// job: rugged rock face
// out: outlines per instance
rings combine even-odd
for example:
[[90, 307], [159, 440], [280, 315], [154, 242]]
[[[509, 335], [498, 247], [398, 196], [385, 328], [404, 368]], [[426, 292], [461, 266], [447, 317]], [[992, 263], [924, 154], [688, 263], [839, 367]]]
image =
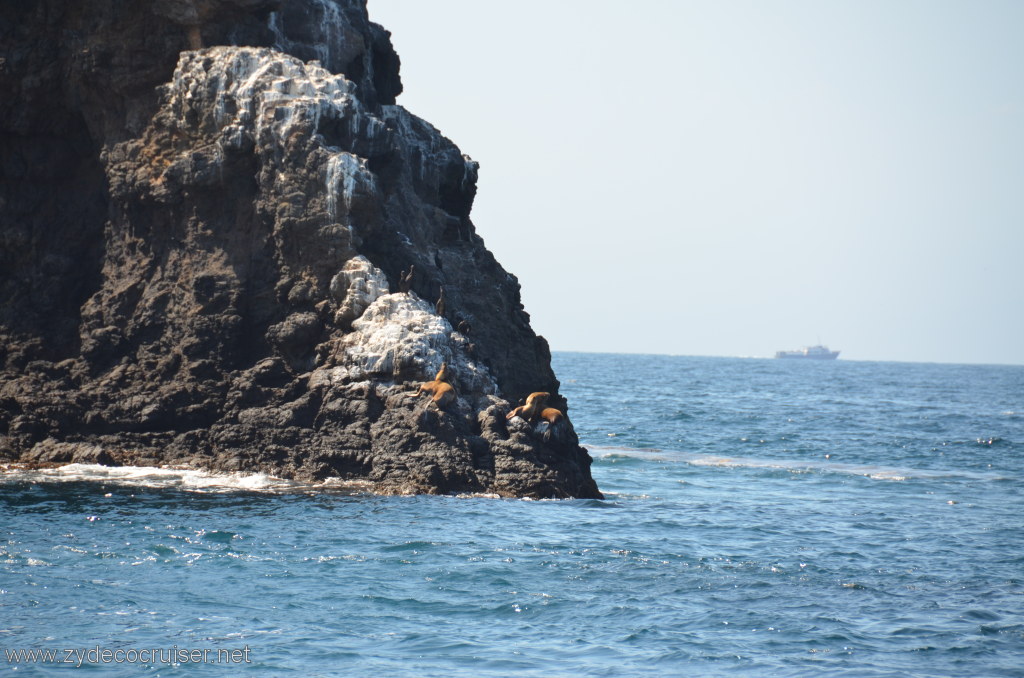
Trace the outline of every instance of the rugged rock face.
[[[600, 497], [570, 422], [535, 425], [504, 416], [531, 391], [547, 391], [564, 411], [546, 342], [534, 334], [520, 302], [518, 282], [493, 259], [470, 219], [478, 166], [430, 125], [394, 103], [402, 88], [388, 32], [368, 20], [364, 0], [165, 0], [148, 2], [30, 0], [0, 5], [0, 365], [0, 460], [41, 463], [171, 464], [225, 470], [258, 470], [286, 477], [360, 479], [382, 492], [481, 492], [534, 497]], [[445, 362], [458, 398], [439, 406], [415, 389], [433, 378]]]

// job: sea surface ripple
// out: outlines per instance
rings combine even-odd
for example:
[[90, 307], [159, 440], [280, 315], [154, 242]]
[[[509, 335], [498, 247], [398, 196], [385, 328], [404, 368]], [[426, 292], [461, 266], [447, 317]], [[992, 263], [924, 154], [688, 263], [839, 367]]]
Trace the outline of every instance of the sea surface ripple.
[[[521, 501], [474, 497], [377, 497], [351, 486], [290, 483], [262, 476], [76, 466], [45, 472], [13, 471], [0, 475], [0, 642], [3, 652], [28, 649], [249, 648], [250, 661], [230, 669], [246, 675], [585, 676], [1024, 676], [1024, 367], [848, 362], [808, 363], [770, 360], [555, 353], [555, 368], [572, 408], [569, 415], [595, 459], [593, 472], [607, 500]], [[223, 665], [148, 662], [150, 676], [225, 674]], [[10, 662], [3, 657], [0, 670], [19, 676], [49, 676], [68, 664]], [[138, 675], [140, 664], [86, 664], [99, 675]]]

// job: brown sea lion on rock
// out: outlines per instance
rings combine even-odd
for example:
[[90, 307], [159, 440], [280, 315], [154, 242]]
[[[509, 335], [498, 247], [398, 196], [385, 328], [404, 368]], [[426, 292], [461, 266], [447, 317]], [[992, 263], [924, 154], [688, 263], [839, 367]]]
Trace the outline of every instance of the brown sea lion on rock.
[[551, 394], [544, 392], [534, 392], [527, 397], [525, 405], [515, 408], [506, 417], [507, 421], [517, 416], [525, 419], [529, 424], [534, 425], [540, 420], [546, 421], [548, 425], [542, 435], [545, 442], [549, 441], [553, 434], [561, 436], [560, 429], [556, 429], [556, 425], [564, 419], [564, 415], [559, 409], [544, 407]]
[[531, 422], [535, 420], [539, 415], [550, 394], [546, 392], [534, 392], [527, 397], [525, 405], [517, 407], [510, 412], [506, 417], [507, 421], [517, 416]]
[[540, 414], [540, 418], [547, 421], [552, 426], [560, 422], [564, 417], [563, 413], [559, 410], [555, 408], [544, 408]]
[[443, 408], [457, 398], [454, 387], [449, 383], [452, 375], [450, 370], [446, 362], [443, 362], [433, 381], [423, 383], [419, 387], [416, 393], [417, 397], [425, 393], [432, 396], [431, 401], [440, 408]]
[[443, 408], [456, 399], [455, 391], [451, 384], [444, 381], [436, 380], [435, 381], [423, 383], [419, 388], [416, 395], [419, 396], [425, 393], [432, 396], [431, 400], [438, 408]]
[[506, 419], [511, 419], [517, 416], [522, 418], [531, 423], [535, 423], [539, 419], [543, 419], [553, 426], [564, 418], [563, 412], [555, 408], [548, 408], [544, 407], [551, 395], [546, 392], [534, 392], [527, 397], [525, 405], [513, 409], [506, 417]]

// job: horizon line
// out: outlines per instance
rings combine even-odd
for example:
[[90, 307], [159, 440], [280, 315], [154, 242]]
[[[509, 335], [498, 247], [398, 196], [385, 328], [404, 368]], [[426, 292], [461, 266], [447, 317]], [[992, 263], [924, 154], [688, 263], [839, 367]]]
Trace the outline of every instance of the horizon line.
[[[711, 358], [757, 360], [778, 360], [774, 356], [748, 355], [724, 355], [663, 353], [647, 351], [615, 351], [593, 350], [559, 349], [551, 348], [551, 353], [571, 353], [597, 355], [625, 355], [671, 357], [682, 358]], [[837, 358], [833, 360], [812, 360], [808, 362], [839, 363], [837, 362], [860, 363], [872, 362], [877, 363], [885, 363], [953, 365], [1010, 367], [1024, 367], [1024, 362], [1018, 363], [998, 363], [928, 360], [862, 359], [856, 358]], [[805, 362], [798, 360], [791, 360], [783, 362]]]

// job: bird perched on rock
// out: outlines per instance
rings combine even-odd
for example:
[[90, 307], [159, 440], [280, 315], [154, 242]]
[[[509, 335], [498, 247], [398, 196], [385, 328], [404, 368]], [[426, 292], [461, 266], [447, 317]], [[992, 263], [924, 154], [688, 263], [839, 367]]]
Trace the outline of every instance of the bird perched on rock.
[[409, 293], [411, 289], [415, 266], [411, 264], [408, 272], [402, 271], [399, 280], [398, 287], [398, 291], [402, 293]]
[[444, 286], [440, 286], [440, 295], [436, 303], [436, 311], [439, 316], [444, 317], [445, 315], [446, 303], [445, 294], [445, 290]]

